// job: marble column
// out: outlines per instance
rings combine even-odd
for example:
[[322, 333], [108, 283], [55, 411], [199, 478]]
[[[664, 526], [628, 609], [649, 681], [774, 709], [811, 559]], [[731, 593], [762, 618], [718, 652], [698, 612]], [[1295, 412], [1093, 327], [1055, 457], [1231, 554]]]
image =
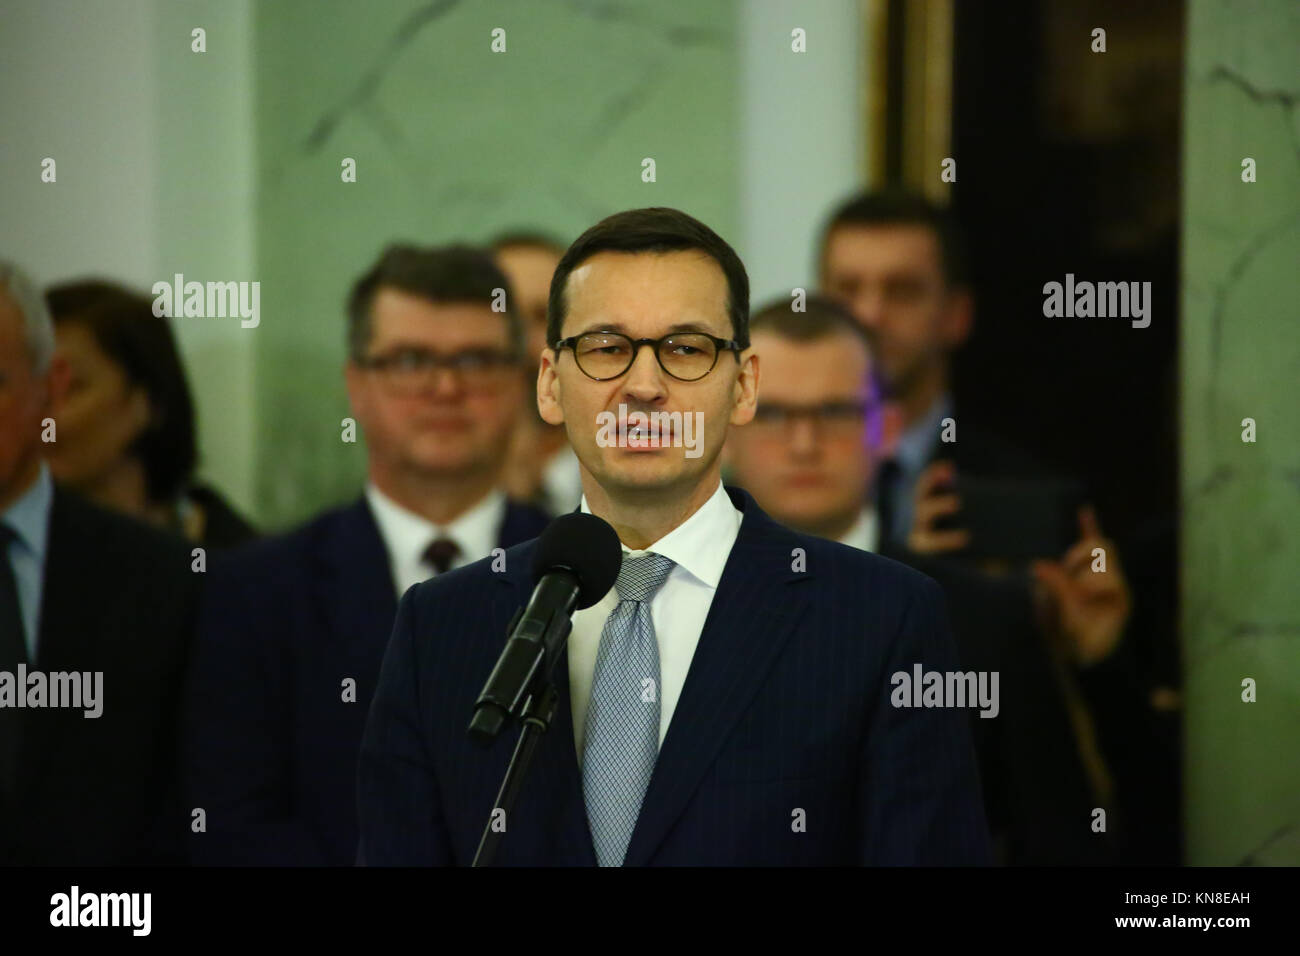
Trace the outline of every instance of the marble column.
[[[1185, 667], [1187, 860], [1190, 864], [1300, 864], [1300, 475], [1300, 72], [1300, 6], [1292, 0], [1190, 0], [1188, 12], [1184, 131], [1182, 326], [1182, 615]], [[1243, 173], [1253, 165], [1253, 182], [1243, 182]]]

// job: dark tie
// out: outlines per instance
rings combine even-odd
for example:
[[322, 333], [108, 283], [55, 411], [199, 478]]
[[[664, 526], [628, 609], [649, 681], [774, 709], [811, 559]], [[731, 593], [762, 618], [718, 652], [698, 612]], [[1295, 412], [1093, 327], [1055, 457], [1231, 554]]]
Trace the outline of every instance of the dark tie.
[[[27, 661], [26, 641], [17, 587], [9, 556], [9, 544], [15, 537], [13, 530], [6, 525], [0, 524], [0, 670], [12, 674], [16, 685], [18, 665]], [[0, 794], [6, 795], [12, 793], [16, 785], [20, 711], [6, 707], [0, 707]], [[25, 687], [16, 687], [16, 693], [25, 693]]]
[[460, 555], [461, 549], [454, 540], [444, 537], [435, 540], [428, 546], [423, 555], [425, 560], [434, 567], [436, 573], [441, 574], [446, 572]]
[[901, 468], [896, 460], [890, 459], [882, 463], [876, 478], [875, 498], [880, 524], [879, 540], [882, 545], [900, 543], [895, 541], [895, 536], [904, 537], [896, 527], [897, 497], [901, 491]]

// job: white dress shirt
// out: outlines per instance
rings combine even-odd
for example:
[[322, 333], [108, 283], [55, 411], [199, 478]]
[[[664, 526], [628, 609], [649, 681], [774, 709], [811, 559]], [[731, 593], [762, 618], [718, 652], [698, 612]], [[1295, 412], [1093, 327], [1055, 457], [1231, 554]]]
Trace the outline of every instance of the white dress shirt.
[[[676, 528], [644, 550], [623, 549], [624, 559], [653, 552], [674, 561], [676, 565], [650, 604], [660, 658], [660, 716], [659, 741], [662, 745], [725, 565], [737, 537], [743, 514], [733, 506], [720, 481], [717, 490], [699, 509]], [[575, 613], [567, 647], [575, 741], [580, 766], [583, 756], [585, 725], [599, 644], [605, 621], [619, 603], [616, 589], [612, 588], [599, 603]], [[584, 494], [581, 501], [582, 512], [591, 513]]]
[[878, 521], [875, 509], [870, 506], [864, 506], [853, 526], [839, 539], [839, 543], [851, 546], [865, 551], [876, 552], [878, 544]]
[[442, 537], [450, 538], [460, 547], [460, 553], [451, 566], [458, 567], [488, 556], [497, 545], [506, 510], [506, 497], [501, 490], [493, 490], [478, 503], [446, 526], [439, 526], [400, 505], [382, 492], [372, 483], [368, 483], [365, 493], [387, 551], [395, 589], [399, 597], [412, 586], [434, 575], [436, 570], [424, 558], [424, 553], [432, 542]]

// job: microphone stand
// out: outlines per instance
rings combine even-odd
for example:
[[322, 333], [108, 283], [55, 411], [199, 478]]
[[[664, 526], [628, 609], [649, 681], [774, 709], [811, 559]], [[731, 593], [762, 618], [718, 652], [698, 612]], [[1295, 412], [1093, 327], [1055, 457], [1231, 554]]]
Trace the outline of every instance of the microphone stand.
[[[543, 642], [547, 652], [544, 665], [534, 671], [520, 715], [523, 726], [471, 866], [482, 867], [490, 865], [510, 819], [513, 808], [541, 737], [549, 728], [554, 718], [558, 696], [551, 673], [571, 631], [572, 623], [569, 613], [557, 612], [548, 625]], [[497, 809], [502, 811], [505, 825], [500, 828], [495, 827]], [[519, 615], [517, 613], [506, 633], [512, 632]]]
[[553, 682], [547, 679], [539, 692], [530, 693], [522, 714], [523, 727], [492, 811], [479, 844], [472, 866], [481, 867], [490, 865], [506, 827], [494, 828], [496, 810], [501, 809], [507, 826], [517, 796], [542, 734], [548, 729], [555, 712], [557, 693]]

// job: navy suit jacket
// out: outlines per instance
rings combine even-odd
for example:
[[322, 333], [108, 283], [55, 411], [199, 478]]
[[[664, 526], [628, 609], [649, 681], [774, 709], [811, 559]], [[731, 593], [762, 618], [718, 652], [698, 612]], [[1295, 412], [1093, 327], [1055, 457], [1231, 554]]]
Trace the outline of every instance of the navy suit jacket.
[[[354, 865], [356, 852], [355, 766], [360, 739], [397, 606], [387, 551], [365, 498], [321, 516], [297, 531], [217, 555], [209, 572], [187, 698], [185, 765], [189, 806], [205, 809], [207, 832], [191, 835], [191, 859], [204, 864]], [[498, 537], [502, 548], [537, 536], [550, 519], [536, 508], [510, 503]], [[344, 701], [344, 680], [355, 680], [355, 700]]]
[[[931, 579], [894, 561], [784, 528], [765, 515], [746, 492], [727, 488], [743, 518], [659, 754], [625, 859], [625, 865], [987, 864], [991, 857], [967, 715], [958, 709], [898, 709], [891, 704], [891, 675], [920, 663], [926, 671], [958, 668], [940, 590]], [[504, 572], [484, 560], [416, 586], [403, 597], [362, 742], [358, 779], [362, 863], [370, 865], [469, 864], [491, 810], [518, 734], [508, 730], [483, 750], [466, 737], [473, 705], [503, 646], [511, 614], [530, 596], [533, 542], [507, 550]], [[556, 719], [541, 741], [495, 859], [501, 865], [595, 865], [574, 741], [566, 657], [561, 656], [553, 673], [559, 696]]]

